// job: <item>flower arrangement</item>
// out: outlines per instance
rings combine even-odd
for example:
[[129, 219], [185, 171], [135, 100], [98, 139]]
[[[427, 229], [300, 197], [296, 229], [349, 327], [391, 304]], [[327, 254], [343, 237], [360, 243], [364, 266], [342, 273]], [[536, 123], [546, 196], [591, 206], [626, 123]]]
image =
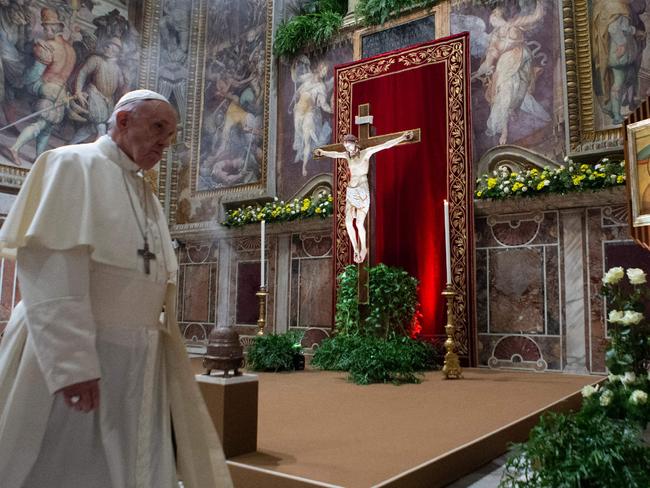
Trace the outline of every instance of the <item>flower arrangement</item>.
[[603, 279], [603, 294], [607, 299], [609, 307], [608, 321], [611, 325], [609, 331], [611, 342], [606, 354], [606, 363], [610, 373], [606, 381], [596, 386], [587, 386], [582, 390], [583, 408], [591, 412], [604, 411], [609, 417], [621, 419], [626, 418], [640, 423], [641, 427], [645, 427], [650, 420], [650, 403], [647, 398], [650, 391], [650, 373], [647, 368], [650, 357], [650, 323], [644, 315], [644, 304], [650, 296], [646, 283], [647, 279], [644, 271], [637, 268], [614, 267], [607, 271]]
[[267, 222], [278, 222], [309, 218], [317, 216], [323, 218], [330, 216], [333, 212], [333, 198], [331, 194], [324, 192], [320, 192], [316, 197], [312, 198], [294, 199], [293, 201], [287, 202], [278, 199], [277, 197], [272, 201], [262, 206], [247, 206], [227, 211], [227, 215], [226, 220], [221, 224], [227, 227], [236, 227], [259, 222], [263, 220]]
[[475, 193], [476, 199], [504, 199], [517, 196], [531, 196], [550, 193], [563, 194], [570, 192], [601, 189], [625, 184], [625, 161], [610, 160], [606, 157], [594, 165], [574, 163], [571, 159], [565, 157], [565, 164], [556, 169], [546, 168], [542, 170], [532, 169], [519, 173], [510, 171], [507, 167], [502, 167], [489, 174], [485, 174], [478, 178]]

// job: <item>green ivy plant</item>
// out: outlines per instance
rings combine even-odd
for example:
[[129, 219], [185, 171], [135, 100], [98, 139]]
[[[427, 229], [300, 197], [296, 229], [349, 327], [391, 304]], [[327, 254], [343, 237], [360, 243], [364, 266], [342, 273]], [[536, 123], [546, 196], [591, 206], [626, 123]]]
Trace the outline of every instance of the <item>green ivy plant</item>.
[[583, 412], [569, 415], [550, 413], [542, 416], [538, 425], [532, 429], [529, 440], [524, 444], [515, 445], [514, 455], [508, 459], [499, 488], [572, 488], [577, 487], [604, 488], [618, 487], [641, 488], [650, 486], [650, 448], [640, 441], [640, 430], [635, 423], [612, 419], [601, 413], [594, 415]]
[[248, 348], [246, 365], [248, 369], [256, 371], [291, 371], [295, 369], [295, 356], [302, 352], [301, 344], [302, 334], [297, 332], [292, 331], [284, 334], [273, 334], [256, 337], [250, 347]]
[[278, 56], [293, 56], [309, 45], [322, 46], [338, 33], [343, 23], [343, 19], [347, 12], [347, 0], [310, 0], [304, 4], [293, 8], [293, 16], [287, 20], [281, 22], [276, 32], [273, 48], [274, 54]]
[[384, 23], [389, 20], [398, 16], [404, 11], [416, 7], [427, 7], [438, 3], [442, 0], [359, 0], [355, 9], [355, 15], [363, 20], [364, 25], [379, 25]]
[[358, 276], [358, 268], [355, 264], [347, 266], [339, 277], [339, 287], [337, 297], [335, 321], [337, 331], [341, 334], [375, 336], [386, 338], [391, 334], [409, 336], [411, 328], [418, 304], [417, 291], [418, 281], [401, 268], [387, 266], [383, 263], [369, 269], [369, 314], [364, 320], [360, 318], [357, 298]]
[[363, 385], [374, 383], [391, 383], [395, 384], [410, 383], [420, 383], [423, 371], [436, 368], [436, 361], [432, 346], [427, 343], [403, 336], [392, 335], [387, 339], [372, 336], [350, 335], [341, 334], [329, 339], [325, 339], [315, 351], [310, 365], [324, 370], [345, 371], [349, 373], [348, 379], [355, 383]]

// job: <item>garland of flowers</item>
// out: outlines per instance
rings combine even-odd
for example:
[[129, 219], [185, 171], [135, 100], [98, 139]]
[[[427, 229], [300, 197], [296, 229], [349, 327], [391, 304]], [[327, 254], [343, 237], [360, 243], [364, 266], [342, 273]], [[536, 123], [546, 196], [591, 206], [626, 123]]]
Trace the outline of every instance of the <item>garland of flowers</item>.
[[520, 196], [532, 196], [551, 193], [558, 194], [589, 190], [597, 190], [625, 184], [625, 161], [610, 160], [605, 158], [595, 165], [583, 164], [576, 164], [570, 158], [565, 158], [565, 164], [556, 169], [547, 167], [542, 170], [531, 169], [521, 173], [511, 172], [503, 166], [489, 174], [483, 174], [477, 180], [475, 195], [476, 199], [492, 199], [497, 200]]
[[236, 227], [259, 222], [263, 220], [270, 223], [303, 219], [314, 217], [325, 218], [333, 214], [333, 198], [331, 194], [324, 192], [320, 192], [316, 197], [312, 198], [294, 199], [293, 201], [287, 202], [278, 199], [277, 197], [272, 201], [262, 206], [247, 206], [227, 211], [227, 215], [226, 220], [221, 224], [227, 227]]

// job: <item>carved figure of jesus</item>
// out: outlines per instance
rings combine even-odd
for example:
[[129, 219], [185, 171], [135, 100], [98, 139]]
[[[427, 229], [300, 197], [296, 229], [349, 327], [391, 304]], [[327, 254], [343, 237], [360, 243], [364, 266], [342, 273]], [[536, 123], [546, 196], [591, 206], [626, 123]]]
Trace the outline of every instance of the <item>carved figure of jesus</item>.
[[358, 138], [351, 134], [346, 135], [343, 140], [344, 152], [332, 151], [325, 151], [321, 149], [316, 149], [313, 154], [317, 157], [323, 156], [331, 158], [346, 160], [349, 172], [349, 178], [346, 193], [345, 223], [347, 232], [353, 247], [355, 263], [361, 263], [365, 260], [367, 253], [367, 244], [366, 233], [364, 224], [370, 207], [370, 195], [367, 175], [369, 170], [370, 158], [378, 152], [395, 146], [403, 142], [413, 139], [414, 135], [413, 131], [406, 131], [400, 136], [377, 145], [361, 149]]

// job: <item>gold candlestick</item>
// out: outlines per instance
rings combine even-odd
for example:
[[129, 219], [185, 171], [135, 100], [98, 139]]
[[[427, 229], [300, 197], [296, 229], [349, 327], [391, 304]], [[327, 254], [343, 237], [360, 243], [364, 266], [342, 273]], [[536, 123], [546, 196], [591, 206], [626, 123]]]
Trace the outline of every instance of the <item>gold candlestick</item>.
[[261, 286], [259, 291], [255, 293], [259, 300], [259, 313], [257, 323], [258, 327], [257, 336], [263, 336], [266, 322], [266, 304], [268, 293], [265, 286]]
[[445, 327], [447, 338], [444, 344], [447, 351], [445, 355], [444, 364], [442, 371], [446, 379], [455, 379], [462, 378], [462, 371], [460, 365], [458, 356], [455, 352], [456, 344], [454, 338], [455, 329], [453, 313], [453, 302], [455, 294], [450, 283], [448, 283], [445, 289], [442, 293], [443, 297], [446, 297], [447, 303], [447, 324]]

